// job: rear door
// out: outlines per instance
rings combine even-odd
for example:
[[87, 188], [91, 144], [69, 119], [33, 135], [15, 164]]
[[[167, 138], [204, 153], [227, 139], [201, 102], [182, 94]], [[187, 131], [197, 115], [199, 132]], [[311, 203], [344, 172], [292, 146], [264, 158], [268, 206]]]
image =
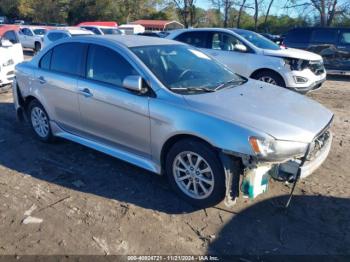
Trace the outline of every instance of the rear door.
[[337, 46], [337, 63], [336, 68], [337, 66], [338, 70], [345, 71], [350, 71], [350, 29], [341, 29], [339, 35], [339, 40]]
[[309, 46], [308, 51], [316, 53], [322, 56], [323, 58], [326, 69], [336, 69], [337, 59], [337, 51], [338, 33], [338, 29], [326, 28], [317, 28], [312, 31], [311, 38], [311, 42]]
[[80, 129], [80, 113], [78, 103], [78, 79], [81, 75], [83, 71], [82, 67], [83, 63], [84, 52], [86, 51], [86, 45], [81, 43], [65, 43], [55, 47], [46, 53], [40, 61], [39, 68], [36, 72], [35, 77], [35, 84], [38, 89], [41, 96], [42, 102], [51, 114], [51, 117], [60, 127], [69, 132], [75, 133], [79, 133]]

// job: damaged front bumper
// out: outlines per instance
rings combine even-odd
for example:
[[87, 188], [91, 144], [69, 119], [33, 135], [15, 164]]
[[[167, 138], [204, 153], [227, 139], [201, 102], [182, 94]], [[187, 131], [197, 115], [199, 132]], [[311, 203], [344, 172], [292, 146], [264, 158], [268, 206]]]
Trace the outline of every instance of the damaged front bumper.
[[330, 151], [333, 138], [332, 134], [330, 131], [326, 134], [327, 138], [323, 142], [324, 144], [318, 150], [314, 150], [317, 152], [310, 152], [309, 156], [307, 156], [303, 164], [301, 160], [291, 160], [285, 163], [279, 165], [279, 169], [280, 177], [283, 177], [284, 172], [285, 173], [293, 175], [293, 178], [295, 178], [299, 171], [299, 178], [303, 179], [309, 176], [321, 166], [328, 156]]
[[[262, 162], [258, 160], [254, 160], [248, 156], [241, 156], [243, 161], [244, 171], [242, 180], [238, 178], [234, 179], [230, 178], [231, 187], [226, 193], [227, 199], [231, 193], [231, 199], [235, 199], [238, 195], [232, 195], [232, 192], [236, 192], [239, 188], [247, 198], [253, 199], [268, 190], [268, 181], [270, 177], [278, 181], [285, 182], [293, 182], [297, 180], [306, 178], [319, 168], [326, 159], [329, 154], [331, 147], [333, 136], [328, 126], [321, 134], [317, 136], [309, 146], [309, 148], [305, 156], [299, 159], [294, 159], [281, 163]], [[234, 188], [237, 190], [230, 190]]]

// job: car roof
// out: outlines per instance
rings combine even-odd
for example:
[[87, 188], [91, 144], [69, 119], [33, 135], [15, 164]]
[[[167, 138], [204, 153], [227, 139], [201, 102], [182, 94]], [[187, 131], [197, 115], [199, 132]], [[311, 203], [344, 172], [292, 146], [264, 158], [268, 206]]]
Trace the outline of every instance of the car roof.
[[75, 28], [65, 28], [67, 29], [62, 29], [50, 30], [49, 32], [50, 34], [53, 33], [63, 32], [68, 33], [73, 35], [77, 34], [81, 34], [92, 35], [93, 33], [91, 31], [83, 29]]
[[108, 29], [118, 29], [117, 27], [109, 26], [92, 25], [82, 25], [79, 27], [86, 28], [84, 27], [95, 28], [100, 28], [105, 29], [103, 28]]
[[288, 31], [301, 30], [349, 30], [349, 28], [345, 27], [296, 27], [291, 29]]
[[47, 30], [47, 28], [40, 26], [25, 25], [21, 25], [23, 26], [20, 26], [20, 29], [28, 28], [29, 29], [35, 30], [36, 29], [40, 29]]
[[[146, 36], [132, 35], [93, 35], [89, 36], [85, 36], [81, 38], [76, 36], [75, 40], [82, 39], [86, 42], [86, 41], [98, 39], [102, 39], [110, 43], [115, 44], [123, 45], [129, 48], [133, 47], [144, 46], [166, 45], [185, 45], [185, 44], [175, 41], [169, 39], [159, 38], [155, 38]], [[69, 39], [66, 40], [69, 41]]]

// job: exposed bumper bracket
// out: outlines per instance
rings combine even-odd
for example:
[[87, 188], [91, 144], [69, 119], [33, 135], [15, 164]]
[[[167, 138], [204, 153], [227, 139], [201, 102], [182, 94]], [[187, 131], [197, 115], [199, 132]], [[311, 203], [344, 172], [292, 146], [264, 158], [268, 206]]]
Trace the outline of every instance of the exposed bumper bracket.
[[225, 154], [221, 152], [220, 154], [220, 158], [222, 162], [224, 168], [225, 176], [225, 181], [226, 187], [225, 194], [225, 198], [224, 202], [227, 207], [231, 207], [236, 204], [237, 199], [239, 196], [239, 190], [240, 176], [241, 174], [236, 172], [241, 169], [236, 167], [237, 163], [232, 159], [232, 157]]

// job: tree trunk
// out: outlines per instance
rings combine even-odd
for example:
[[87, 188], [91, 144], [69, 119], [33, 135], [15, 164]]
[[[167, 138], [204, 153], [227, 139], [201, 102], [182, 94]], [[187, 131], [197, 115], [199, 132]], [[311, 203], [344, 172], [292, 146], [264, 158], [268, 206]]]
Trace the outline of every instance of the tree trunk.
[[336, 12], [337, 0], [334, 0], [333, 5], [332, 3], [331, 11], [330, 9], [327, 21], [327, 26], [331, 26], [332, 23]]
[[266, 13], [264, 22], [265, 32], [267, 28], [267, 21], [270, 11], [272, 5], [274, 1], [275, 0], [270, 0], [270, 2]]
[[255, 31], [257, 31], [258, 15], [258, 0], [255, 0], [255, 6], [254, 21], [254, 27]]
[[237, 28], [240, 28], [240, 24], [242, 12], [243, 12], [244, 6], [246, 2], [246, 0], [242, 0], [242, 3], [240, 7], [238, 16], [237, 21]]

